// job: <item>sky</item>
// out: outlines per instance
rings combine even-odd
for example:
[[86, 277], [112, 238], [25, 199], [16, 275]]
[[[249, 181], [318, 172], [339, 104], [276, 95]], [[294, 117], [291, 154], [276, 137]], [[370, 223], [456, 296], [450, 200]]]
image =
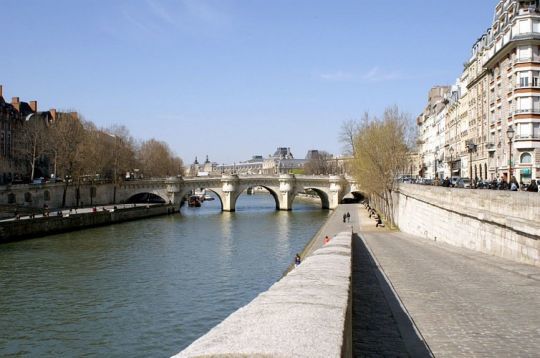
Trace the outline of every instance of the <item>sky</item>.
[[461, 73], [464, 62], [470, 58], [472, 45], [491, 24], [497, 0], [375, 0], [49, 0], [0, 0], [0, 31], [3, 40], [0, 49], [0, 80], [6, 101], [17, 95], [22, 101], [38, 100], [39, 111], [51, 108], [76, 110], [100, 127], [124, 124], [135, 138], [164, 140], [188, 164], [207, 155], [212, 162], [229, 163], [247, 160], [253, 155], [269, 156], [279, 147], [290, 147], [296, 158], [303, 158], [311, 148], [339, 154], [343, 148], [338, 138], [342, 121], [360, 118], [364, 112], [379, 114], [388, 106], [397, 105], [414, 119], [424, 109], [429, 88], [435, 85], [452, 84]]

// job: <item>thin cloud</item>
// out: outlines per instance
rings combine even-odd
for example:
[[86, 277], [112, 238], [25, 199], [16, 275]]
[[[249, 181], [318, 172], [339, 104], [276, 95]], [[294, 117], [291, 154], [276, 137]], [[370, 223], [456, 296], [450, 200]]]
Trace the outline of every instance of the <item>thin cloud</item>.
[[340, 70], [332, 72], [324, 73], [320, 74], [319, 78], [326, 81], [339, 82], [376, 82], [392, 80], [402, 80], [407, 78], [396, 71], [391, 71], [381, 70], [377, 65], [364, 73], [356, 73], [348, 72]]
[[177, 24], [176, 23], [176, 21], [171, 14], [173, 13], [168, 9], [163, 6], [163, 4], [155, 0], [147, 0], [146, 2], [150, 9], [153, 14], [159, 19], [164, 22], [173, 25]]
[[337, 71], [333, 72], [320, 74], [320, 78], [324, 80], [340, 82], [341, 81], [350, 81], [355, 79], [355, 78], [354, 74], [349, 73], [341, 71]]

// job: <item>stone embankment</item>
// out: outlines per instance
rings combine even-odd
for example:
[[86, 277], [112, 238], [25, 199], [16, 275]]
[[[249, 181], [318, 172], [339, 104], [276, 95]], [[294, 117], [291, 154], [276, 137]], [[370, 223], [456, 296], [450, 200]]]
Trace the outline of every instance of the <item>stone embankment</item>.
[[222, 322], [181, 352], [175, 357], [219, 356], [236, 357], [256, 356], [289, 357], [351, 357], [352, 331], [351, 314], [351, 249], [352, 235], [350, 231], [339, 232], [328, 244], [315, 251], [297, 267], [250, 303], [233, 313]]
[[[41, 217], [37, 217], [33, 219], [26, 218], [19, 220], [0, 221], [0, 243], [1, 243], [65, 232], [83, 229], [91, 227], [107, 225], [150, 217], [170, 214], [177, 211], [173, 206], [167, 205], [155, 205], [147, 206], [142, 206], [126, 208], [115, 210], [73, 213], [62, 217], [57, 216]], [[80, 212], [85, 209], [79, 209]]]
[[394, 214], [397, 224], [402, 232], [445, 243], [524, 263], [540, 266], [540, 195], [536, 193], [489, 190], [461, 189], [402, 184], [394, 195]]

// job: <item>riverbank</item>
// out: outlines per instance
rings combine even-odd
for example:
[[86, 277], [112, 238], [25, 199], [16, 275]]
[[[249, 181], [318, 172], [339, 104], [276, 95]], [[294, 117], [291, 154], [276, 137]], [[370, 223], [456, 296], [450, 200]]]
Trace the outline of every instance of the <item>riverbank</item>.
[[9, 242], [38, 237], [65, 232], [80, 230], [92, 227], [108, 225], [123, 222], [170, 214], [177, 212], [177, 209], [170, 205], [145, 205], [121, 207], [111, 206], [100, 207], [100, 210], [93, 211], [93, 208], [83, 208], [75, 210], [67, 210], [55, 212], [48, 216], [41, 215], [33, 217], [24, 217], [18, 220], [8, 220], [0, 221], [0, 244]]

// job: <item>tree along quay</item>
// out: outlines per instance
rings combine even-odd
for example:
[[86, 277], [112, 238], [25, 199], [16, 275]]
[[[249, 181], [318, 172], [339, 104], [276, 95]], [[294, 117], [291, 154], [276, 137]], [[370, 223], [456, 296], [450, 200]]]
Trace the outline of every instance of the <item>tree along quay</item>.
[[162, 215], [167, 215], [172, 214], [178, 211], [173, 205], [158, 204], [160, 205], [147, 205], [108, 210], [101, 210], [94, 212], [74, 213], [64, 216], [54, 216], [5, 221], [0, 222], [0, 243], [4, 243], [8, 242], [66, 232], [119, 223], [127, 221], [135, 220]]

